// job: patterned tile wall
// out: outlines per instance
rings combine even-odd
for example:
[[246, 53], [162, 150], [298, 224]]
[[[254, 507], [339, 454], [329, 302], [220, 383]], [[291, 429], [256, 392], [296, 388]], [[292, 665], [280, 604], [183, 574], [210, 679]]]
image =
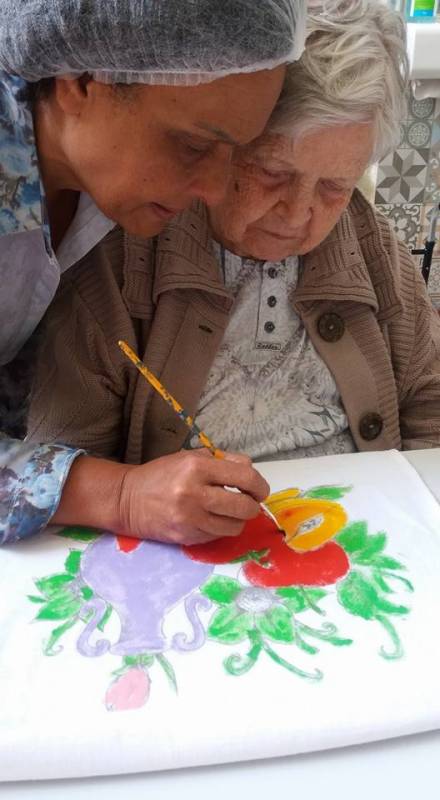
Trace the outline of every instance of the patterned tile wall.
[[[429, 229], [431, 214], [440, 202], [440, 99], [426, 99], [418, 101], [411, 97], [409, 102], [408, 119], [401, 125], [401, 138], [398, 148], [392, 153], [386, 156], [378, 165], [375, 195], [375, 206], [389, 218], [398, 237], [407, 243], [411, 249], [423, 246]], [[434, 303], [440, 309], [440, 242], [435, 247], [428, 288]], [[440, 241], [440, 221], [437, 230], [437, 237]]]

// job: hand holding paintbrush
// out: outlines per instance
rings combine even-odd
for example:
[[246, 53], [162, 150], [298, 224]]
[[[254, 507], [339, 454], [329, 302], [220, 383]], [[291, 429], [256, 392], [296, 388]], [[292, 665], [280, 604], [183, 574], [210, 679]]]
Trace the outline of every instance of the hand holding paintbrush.
[[[193, 419], [138, 357], [125, 341], [119, 341], [118, 344], [124, 353], [136, 367], [145, 378], [161, 396], [173, 409], [182, 421], [186, 424], [193, 434], [197, 435], [201, 443], [205, 447], [218, 459], [225, 459], [226, 455], [214, 445], [204, 432], [199, 429]], [[261, 509], [274, 521], [278, 528], [280, 527], [277, 521], [273, 515], [263, 502], [260, 502]]]

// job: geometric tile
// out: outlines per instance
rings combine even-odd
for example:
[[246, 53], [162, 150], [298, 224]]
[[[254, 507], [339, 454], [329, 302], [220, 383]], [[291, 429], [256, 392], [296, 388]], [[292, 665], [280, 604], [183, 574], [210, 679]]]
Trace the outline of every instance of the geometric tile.
[[435, 100], [431, 98], [426, 98], [422, 100], [416, 100], [411, 96], [409, 104], [409, 108], [410, 116], [416, 119], [421, 119], [425, 120], [430, 118], [434, 115], [435, 107]]
[[410, 249], [417, 248], [420, 236], [421, 216], [423, 207], [419, 204], [376, 204], [375, 208], [383, 215], [387, 217], [394, 232], [398, 239], [404, 242]]
[[428, 148], [431, 144], [431, 121], [417, 120], [406, 120], [401, 126], [401, 140], [398, 148], [408, 147], [419, 148]]
[[382, 159], [379, 164], [375, 199], [376, 203], [394, 204], [399, 203], [423, 203], [427, 176], [427, 167], [430, 153], [429, 149], [413, 149], [399, 148]]
[[425, 202], [430, 203], [440, 203], [440, 142], [431, 148], [426, 181]]

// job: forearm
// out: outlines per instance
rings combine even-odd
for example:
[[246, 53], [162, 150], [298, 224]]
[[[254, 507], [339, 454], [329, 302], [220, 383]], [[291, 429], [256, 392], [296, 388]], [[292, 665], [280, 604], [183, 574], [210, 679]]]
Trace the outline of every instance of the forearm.
[[6, 437], [0, 433], [0, 544], [10, 543], [36, 535], [47, 525], [58, 506], [65, 481], [76, 458], [80, 455], [81, 451], [58, 445], [34, 445]]
[[117, 532], [120, 528], [120, 498], [124, 482], [125, 474], [134, 467], [127, 465], [83, 455], [78, 457], [72, 466], [65, 484], [57, 511], [50, 520], [51, 524], [90, 526]]

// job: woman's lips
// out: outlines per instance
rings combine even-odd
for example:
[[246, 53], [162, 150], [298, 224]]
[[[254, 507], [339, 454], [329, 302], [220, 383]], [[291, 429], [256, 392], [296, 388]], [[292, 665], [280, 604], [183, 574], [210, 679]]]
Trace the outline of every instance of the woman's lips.
[[260, 229], [262, 233], [268, 235], [281, 241], [289, 241], [301, 239], [304, 236], [297, 232], [288, 235], [284, 235], [263, 229]]
[[149, 204], [153, 212], [158, 217], [163, 220], [168, 220], [176, 216], [180, 213], [182, 209], [171, 209], [154, 202]]

